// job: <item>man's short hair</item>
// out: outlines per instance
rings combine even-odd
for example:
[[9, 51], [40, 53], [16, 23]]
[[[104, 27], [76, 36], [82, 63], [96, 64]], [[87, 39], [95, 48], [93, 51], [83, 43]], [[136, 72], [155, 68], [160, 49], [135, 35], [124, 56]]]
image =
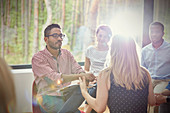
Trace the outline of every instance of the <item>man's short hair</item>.
[[61, 29], [60, 25], [56, 24], [52, 24], [48, 26], [47, 26], [44, 31], [44, 37], [47, 37], [50, 33], [51, 29], [56, 28], [57, 28]]
[[164, 32], [164, 25], [160, 22], [153, 22], [150, 24], [150, 28], [152, 25], [158, 25], [162, 27], [162, 31]]

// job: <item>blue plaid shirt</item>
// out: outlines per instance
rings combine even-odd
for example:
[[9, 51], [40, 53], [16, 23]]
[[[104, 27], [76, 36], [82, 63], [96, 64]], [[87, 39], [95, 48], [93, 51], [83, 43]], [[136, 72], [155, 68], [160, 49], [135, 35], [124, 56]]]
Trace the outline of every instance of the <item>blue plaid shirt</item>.
[[170, 44], [164, 40], [162, 45], [159, 48], [155, 49], [152, 45], [152, 43], [146, 46], [142, 49], [142, 52], [141, 65], [145, 67], [149, 71], [152, 78], [153, 79], [170, 79]]

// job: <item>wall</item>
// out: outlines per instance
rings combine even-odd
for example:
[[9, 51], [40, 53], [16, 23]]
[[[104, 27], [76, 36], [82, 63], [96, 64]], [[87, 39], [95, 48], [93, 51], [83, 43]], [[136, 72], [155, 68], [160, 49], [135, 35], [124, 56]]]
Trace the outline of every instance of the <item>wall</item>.
[[14, 80], [16, 91], [17, 104], [17, 108], [19, 113], [26, 112], [32, 112], [32, 84], [34, 80], [34, 75], [33, 77], [32, 69], [19, 69], [15, 70], [12, 70], [12, 72], [14, 75]]

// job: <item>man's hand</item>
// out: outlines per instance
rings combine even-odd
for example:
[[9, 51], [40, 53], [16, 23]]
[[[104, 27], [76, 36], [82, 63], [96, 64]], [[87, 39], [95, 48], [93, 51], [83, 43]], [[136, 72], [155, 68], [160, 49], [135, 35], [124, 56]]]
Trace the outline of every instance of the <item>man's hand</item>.
[[159, 105], [163, 103], [166, 103], [166, 98], [168, 97], [158, 93], [155, 93], [156, 103], [156, 105]]
[[95, 80], [96, 77], [91, 73], [86, 73], [85, 76], [86, 80], [92, 81]]

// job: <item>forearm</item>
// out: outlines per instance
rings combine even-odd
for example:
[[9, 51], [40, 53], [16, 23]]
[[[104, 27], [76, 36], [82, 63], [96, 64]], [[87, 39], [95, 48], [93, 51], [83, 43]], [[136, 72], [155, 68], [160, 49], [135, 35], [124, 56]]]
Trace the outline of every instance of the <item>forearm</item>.
[[161, 93], [161, 94], [165, 96], [170, 96], [170, 90], [166, 89]]
[[104, 102], [100, 102], [96, 100], [98, 99], [92, 97], [92, 95], [91, 97], [87, 91], [83, 93], [82, 91], [82, 93], [85, 99], [91, 108], [92, 108], [97, 112], [104, 112], [106, 108], [106, 106], [102, 103]]
[[108, 90], [106, 86], [105, 82], [101, 82], [107, 80], [105, 79], [101, 79], [99, 76], [98, 83], [99, 83], [97, 87], [97, 91], [96, 98], [91, 97], [88, 93], [87, 91], [87, 87], [85, 83], [85, 77], [82, 78], [84, 79], [79, 78], [81, 91], [83, 96], [90, 106], [91, 107], [94, 109], [96, 110], [94, 111], [100, 112], [104, 112], [105, 109], [107, 104], [108, 96]]
[[90, 69], [90, 59], [86, 57], [85, 59], [85, 63], [84, 68], [86, 72], [87, 70], [87, 73]]
[[92, 95], [91, 97], [87, 91], [86, 92], [82, 92], [82, 94], [85, 99], [91, 108], [98, 112], [98, 106], [96, 102], [96, 98], [93, 98]]
[[85, 73], [81, 73], [79, 74], [62, 74], [63, 82], [64, 83], [70, 82], [76, 80], [78, 80], [79, 77], [82, 77], [86, 75]]

